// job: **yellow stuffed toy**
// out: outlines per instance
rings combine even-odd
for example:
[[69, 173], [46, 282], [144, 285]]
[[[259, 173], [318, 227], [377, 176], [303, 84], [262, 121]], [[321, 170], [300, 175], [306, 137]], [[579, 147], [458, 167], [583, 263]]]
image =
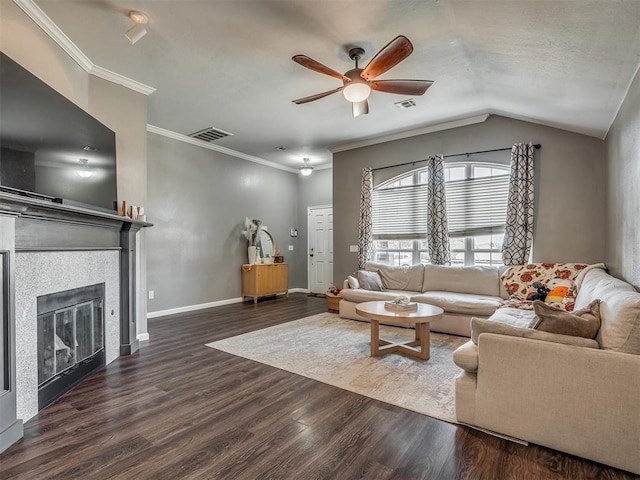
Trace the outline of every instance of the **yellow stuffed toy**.
[[550, 290], [545, 299], [544, 302], [548, 304], [555, 303], [563, 303], [565, 297], [574, 284], [571, 280], [558, 278], [554, 278], [549, 284], [548, 287]]

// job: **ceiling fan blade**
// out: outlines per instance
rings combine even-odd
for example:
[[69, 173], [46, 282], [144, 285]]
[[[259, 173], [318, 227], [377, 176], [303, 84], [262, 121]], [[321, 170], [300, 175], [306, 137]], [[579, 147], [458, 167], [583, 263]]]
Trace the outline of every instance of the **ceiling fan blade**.
[[413, 51], [413, 47], [410, 41], [405, 37], [401, 35], [394, 39], [377, 53], [361, 73], [361, 77], [369, 81], [375, 78], [388, 70], [410, 55]]
[[369, 113], [369, 104], [367, 99], [364, 100], [360, 102], [353, 102], [352, 105], [352, 113], [354, 118], [360, 116], [360, 115], [364, 115]]
[[433, 83], [433, 81], [423, 80], [408, 80], [405, 79], [401, 80], [383, 80], [373, 81], [369, 84], [373, 90], [387, 93], [407, 95], [418, 96], [423, 95], [426, 91]]
[[292, 57], [292, 60], [302, 66], [322, 74], [328, 75], [341, 80], [345, 80], [349, 81], [350, 80], [338, 72], [304, 55], [296, 55]]
[[309, 102], [320, 99], [343, 90], [344, 86], [341, 86], [335, 89], [310, 96], [295, 100], [293, 100], [293, 103], [300, 104], [308, 103]]

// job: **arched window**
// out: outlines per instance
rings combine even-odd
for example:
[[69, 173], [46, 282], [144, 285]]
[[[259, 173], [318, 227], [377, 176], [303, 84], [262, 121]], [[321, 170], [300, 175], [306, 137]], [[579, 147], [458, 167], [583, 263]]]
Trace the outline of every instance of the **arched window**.
[[[509, 175], [509, 166], [495, 163], [461, 161], [445, 163], [447, 207], [452, 264], [463, 265], [496, 265], [502, 263], [501, 251], [506, 215]], [[401, 174], [375, 187], [373, 195], [373, 209], [374, 261], [394, 265], [429, 263], [426, 233], [426, 190], [427, 170], [423, 168]]]

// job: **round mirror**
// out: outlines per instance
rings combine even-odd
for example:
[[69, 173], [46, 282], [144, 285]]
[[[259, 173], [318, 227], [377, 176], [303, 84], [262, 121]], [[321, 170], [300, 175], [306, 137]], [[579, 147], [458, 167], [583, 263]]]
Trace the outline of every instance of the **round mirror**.
[[267, 231], [261, 229], [258, 236], [258, 240], [257, 245], [260, 249], [260, 254], [261, 258], [272, 258], [277, 251], [275, 242], [272, 235]]

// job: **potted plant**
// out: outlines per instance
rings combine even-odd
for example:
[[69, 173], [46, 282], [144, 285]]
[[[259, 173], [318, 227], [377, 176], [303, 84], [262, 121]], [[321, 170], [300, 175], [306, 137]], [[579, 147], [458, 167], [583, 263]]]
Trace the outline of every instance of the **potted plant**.
[[250, 219], [246, 216], [244, 224], [245, 229], [241, 232], [243, 236], [247, 239], [248, 243], [248, 261], [249, 265], [253, 265], [256, 263], [257, 249], [256, 245], [262, 221], [258, 219]]

